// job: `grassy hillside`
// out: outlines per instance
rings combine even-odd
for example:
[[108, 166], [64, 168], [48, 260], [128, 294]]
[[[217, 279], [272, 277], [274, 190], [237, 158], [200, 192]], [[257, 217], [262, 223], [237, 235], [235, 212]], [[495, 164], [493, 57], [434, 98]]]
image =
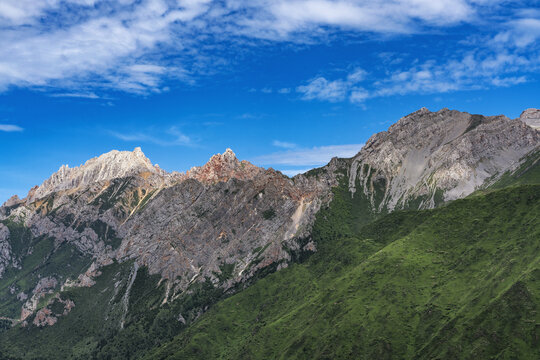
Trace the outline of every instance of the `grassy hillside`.
[[68, 243], [56, 244], [53, 238], [43, 236], [39, 237], [32, 236], [31, 232], [21, 224], [10, 220], [5, 220], [1, 222], [9, 228], [11, 235], [10, 244], [21, 269], [9, 267], [3, 275], [0, 284], [0, 313], [5, 317], [16, 319], [20, 317], [23, 302], [16, 297], [20, 293], [24, 293], [30, 296], [39, 279], [45, 277], [55, 277], [59, 283], [63, 282], [66, 278], [75, 277], [86, 269], [91, 263], [91, 259], [81, 254], [75, 247]]
[[457, 201], [436, 210], [392, 213], [357, 230], [350, 212], [351, 199], [338, 189], [332, 206], [320, 214], [314, 233], [320, 250], [306, 261], [265, 277], [247, 289], [217, 304], [172, 341], [147, 355], [147, 359], [177, 358], [182, 359], [339, 359], [354, 358], [377, 359], [466, 359], [470, 358], [527, 359], [540, 358], [540, 185], [531, 185], [508, 188]]

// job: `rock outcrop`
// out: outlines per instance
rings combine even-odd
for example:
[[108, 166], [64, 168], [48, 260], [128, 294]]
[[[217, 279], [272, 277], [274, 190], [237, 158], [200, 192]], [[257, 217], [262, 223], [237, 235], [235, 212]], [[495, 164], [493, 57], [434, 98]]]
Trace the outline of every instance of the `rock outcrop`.
[[531, 108], [524, 111], [522, 113], [519, 119], [531, 127], [535, 129], [540, 129], [540, 109], [535, 109]]

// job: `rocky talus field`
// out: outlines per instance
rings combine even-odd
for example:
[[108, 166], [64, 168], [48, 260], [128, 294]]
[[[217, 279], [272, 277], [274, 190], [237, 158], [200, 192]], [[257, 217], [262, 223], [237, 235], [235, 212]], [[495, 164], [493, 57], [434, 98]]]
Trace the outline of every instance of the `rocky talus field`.
[[261, 168], [238, 158], [230, 148], [212, 157], [207, 163], [183, 173], [167, 172], [152, 163], [141, 150], [108, 152], [74, 168], [63, 166], [23, 199], [14, 196], [0, 207], [0, 359], [540, 359], [540, 109], [526, 109], [519, 118], [475, 115], [447, 109], [432, 112], [424, 108], [400, 119], [386, 131], [373, 135], [353, 158], [334, 158], [325, 166], [291, 178], [276, 170]]

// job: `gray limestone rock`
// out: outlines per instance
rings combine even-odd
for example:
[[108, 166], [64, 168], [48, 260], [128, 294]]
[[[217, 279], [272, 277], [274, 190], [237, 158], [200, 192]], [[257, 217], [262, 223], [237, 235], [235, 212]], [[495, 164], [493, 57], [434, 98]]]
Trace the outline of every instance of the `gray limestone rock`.
[[523, 111], [519, 119], [531, 127], [537, 130], [540, 129], [540, 109], [536, 109], [533, 108]]
[[[418, 208], [431, 208], [445, 201], [465, 197], [483, 185], [485, 181], [495, 179], [506, 171], [519, 164], [519, 160], [538, 147], [540, 142], [540, 133], [519, 121], [511, 120], [503, 116], [486, 117], [444, 109], [434, 113], [424, 108], [401, 119], [386, 131], [372, 136], [361, 151], [353, 159], [350, 171], [349, 185], [351, 192], [361, 191], [371, 199], [373, 208], [378, 211], [409, 207], [410, 201], [419, 199]], [[374, 196], [377, 191], [382, 193], [382, 200], [377, 203]]]

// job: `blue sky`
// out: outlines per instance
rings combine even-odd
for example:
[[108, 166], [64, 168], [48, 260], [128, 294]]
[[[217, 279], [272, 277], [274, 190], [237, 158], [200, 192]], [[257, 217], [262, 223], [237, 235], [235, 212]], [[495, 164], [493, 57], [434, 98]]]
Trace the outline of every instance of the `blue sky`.
[[373, 133], [383, 130], [403, 116], [424, 106], [434, 111], [444, 107], [488, 115], [503, 114], [515, 119], [525, 108], [540, 107], [540, 1], [459, 0], [221, 0], [4, 0], [0, 1], [0, 199], [1, 203], [15, 193], [23, 197], [31, 186], [39, 184], [64, 163], [74, 166], [111, 149], [130, 150], [139, 145], [151, 160], [167, 170], [183, 171], [206, 162], [211, 155], [231, 147], [239, 158], [291, 174], [327, 163], [331, 156], [352, 156]]

